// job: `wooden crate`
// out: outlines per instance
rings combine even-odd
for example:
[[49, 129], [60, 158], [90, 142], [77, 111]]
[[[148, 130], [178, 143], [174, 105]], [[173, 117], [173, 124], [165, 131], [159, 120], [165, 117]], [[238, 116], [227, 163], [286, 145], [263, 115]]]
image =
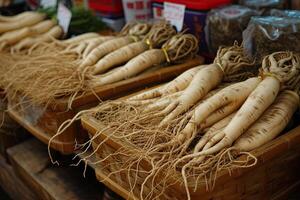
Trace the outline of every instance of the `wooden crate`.
[[[14, 170], [12, 166], [7, 162], [5, 157], [4, 156], [0, 154], [0, 185], [3, 190], [8, 194], [10, 198], [14, 199], [31, 200], [38, 199], [37, 197], [25, 183], [16, 175]], [[2, 193], [0, 193], [0, 199], [8, 199], [4, 197]]]
[[[38, 199], [51, 200], [94, 200], [102, 200], [103, 194], [104, 186], [95, 180], [94, 171], [87, 171], [92, 173], [86, 173], [85, 179], [83, 176], [83, 169], [81, 168], [69, 166], [68, 158], [64, 157], [60, 157], [60, 166], [56, 166], [52, 165], [47, 152], [47, 146], [36, 139], [33, 138], [8, 149], [8, 155], [15, 173], [30, 189], [34, 193], [35, 197], [30, 200]], [[8, 183], [3, 183], [4, 186], [9, 186]], [[26, 198], [17, 198], [21, 200]]]
[[[295, 188], [299, 186], [300, 172], [299, 168], [300, 164], [300, 125], [292, 130], [284, 134], [254, 151], [250, 152], [259, 159], [255, 167], [244, 169], [234, 169], [230, 175], [228, 171], [220, 171], [213, 191], [207, 191], [205, 185], [199, 185], [198, 190], [191, 193], [192, 199], [214, 200], [223, 199], [286, 199], [286, 195]], [[132, 195], [129, 191], [127, 173], [123, 172], [118, 173], [109, 177], [107, 176], [110, 172], [118, 170], [121, 167], [115, 164], [104, 170], [99, 167], [96, 170], [96, 174], [99, 180], [114, 191], [126, 199], [139, 199], [140, 182], [138, 181]], [[130, 145], [116, 139], [107, 139], [107, 134], [103, 133], [95, 140], [94, 147], [106, 138], [107, 140], [102, 147], [97, 152], [98, 159], [113, 153], [121, 147], [132, 148]], [[186, 199], [185, 190], [181, 184], [176, 184], [165, 190], [165, 194], [171, 199]], [[82, 120], [82, 125], [92, 136], [97, 132], [103, 128], [95, 119], [85, 116]], [[107, 164], [116, 160], [123, 161], [127, 158], [119, 156], [113, 156], [103, 164]], [[141, 161], [141, 169], [148, 169], [148, 165], [145, 161]], [[139, 179], [144, 180], [143, 174], [138, 174]], [[152, 186], [146, 186], [146, 194]], [[159, 192], [160, 186], [155, 183], [158, 188], [155, 192]], [[179, 174], [174, 175], [181, 179]], [[191, 187], [190, 191], [194, 191]]]
[[[64, 99], [59, 100], [53, 105], [49, 105], [46, 110], [37, 105], [27, 105], [22, 98], [15, 102], [10, 102], [9, 109], [9, 115], [24, 127], [36, 137], [46, 144], [48, 144], [49, 139], [56, 133], [59, 126], [68, 119], [72, 118], [75, 114], [81, 110], [89, 108], [96, 105], [100, 102], [93, 93], [88, 93], [75, 99], [72, 105], [72, 110], [66, 111], [67, 105], [67, 101]], [[185, 62], [186, 63], [166, 67], [144, 73], [136, 77], [94, 89], [96, 93], [102, 100], [112, 99], [146, 87], [151, 85], [156, 84], [170, 80], [186, 70], [202, 63], [205, 61], [201, 56], [196, 58]], [[88, 137], [80, 128], [79, 124], [75, 124], [71, 126], [61, 135], [56, 138], [51, 144], [52, 148], [62, 153], [67, 154], [74, 152], [75, 139], [80, 142], [84, 141]], [[24, 102], [21, 105], [20, 102]]]

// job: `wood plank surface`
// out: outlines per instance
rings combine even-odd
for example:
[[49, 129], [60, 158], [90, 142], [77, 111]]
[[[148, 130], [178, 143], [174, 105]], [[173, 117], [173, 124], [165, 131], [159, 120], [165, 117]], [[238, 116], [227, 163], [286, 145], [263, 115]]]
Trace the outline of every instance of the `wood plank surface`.
[[83, 177], [82, 170], [77, 167], [71, 167], [68, 165], [55, 166], [51, 164], [47, 151], [47, 147], [36, 139], [32, 139], [8, 149], [8, 154], [12, 164], [16, 171], [28, 186], [29, 185], [40, 199], [53, 200], [91, 200], [89, 199], [96, 200], [102, 198], [102, 187], [96, 180], [84, 179]]
[[300, 198], [300, 180], [290, 185], [285, 189], [280, 191], [272, 197], [272, 200], [287, 200], [285, 199], [291, 200], [295, 200]]
[[80, 155], [79, 157], [83, 159], [84, 158], [88, 156], [90, 156], [88, 159], [88, 165], [95, 171], [97, 179], [102, 183], [108, 188], [115, 193], [121, 197], [119, 198], [120, 200], [122, 196], [125, 199], [130, 200], [134, 200], [139, 198], [132, 196], [131, 196], [130, 192], [129, 192], [124, 188], [116, 182], [110, 178], [105, 175], [97, 165], [94, 165], [93, 162], [95, 162], [99, 159], [97, 159], [95, 154], [92, 155], [92, 149], [90, 149], [83, 153], [80, 151], [78, 151], [75, 153]]
[[[45, 144], [49, 144], [48, 143], [51, 137], [47, 132], [37, 125], [34, 125], [27, 121], [25, 117], [20, 116], [20, 114], [16, 111], [10, 108], [9, 109], [9, 113], [10, 117], [20, 124], [23, 127], [34, 136]], [[62, 142], [56, 138], [52, 141], [51, 146], [51, 147], [60, 152], [66, 154], [72, 153], [74, 150], [74, 142]]]
[[[3, 189], [11, 198], [16, 200], [20, 199], [25, 200], [33, 200], [38, 199], [34, 192], [29, 189], [23, 182], [15, 173], [13, 167], [7, 163], [4, 157], [0, 154], [0, 184]], [[3, 197], [0, 193], [0, 199]]]

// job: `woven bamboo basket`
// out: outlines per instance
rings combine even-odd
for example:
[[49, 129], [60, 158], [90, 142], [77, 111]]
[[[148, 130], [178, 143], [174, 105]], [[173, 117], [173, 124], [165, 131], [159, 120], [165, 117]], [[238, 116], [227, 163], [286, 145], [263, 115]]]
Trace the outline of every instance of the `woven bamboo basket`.
[[[235, 169], [230, 172], [225, 170], [219, 172], [214, 189], [208, 191], [204, 183], [198, 185], [197, 190], [193, 192], [193, 188], [190, 188], [192, 199], [210, 200], [217, 199], [286, 199], [286, 195], [292, 190], [300, 185], [300, 173], [299, 169], [300, 163], [300, 125], [290, 131], [283, 134], [274, 140], [251, 152], [259, 160], [254, 167], [241, 169]], [[93, 146], [95, 150], [99, 143], [105, 140], [104, 144], [95, 152], [98, 160], [105, 158], [110, 154], [109, 158], [102, 162], [97, 164], [96, 169], [96, 174], [99, 181], [103, 183], [125, 199], [140, 199], [141, 183], [145, 180], [145, 176], [141, 171], [149, 169], [150, 164], [143, 160], [140, 162], [139, 171], [141, 172], [135, 173], [131, 172], [130, 175], [127, 170], [120, 171], [123, 163], [127, 161], [127, 156], [119, 154], [113, 154], [119, 150], [117, 149], [124, 148], [132, 151], [136, 150], [133, 146], [115, 138], [108, 137], [109, 133], [103, 133], [93, 141]], [[174, 171], [174, 175], [171, 181], [172, 185], [165, 189], [159, 199], [187, 199], [185, 189], [182, 184], [182, 179], [179, 173]], [[89, 133], [91, 137], [104, 128], [92, 117], [84, 116], [81, 121], [83, 126]], [[158, 179], [154, 182], [155, 187], [154, 191], [156, 195], [160, 194], [162, 186], [158, 174]], [[146, 184], [144, 191], [144, 197], [154, 188], [151, 184]], [[129, 179], [137, 181], [132, 191]]]
[[[22, 98], [18, 100], [10, 101], [9, 106], [9, 115], [41, 141], [47, 144], [52, 136], [56, 133], [60, 125], [66, 120], [74, 117], [76, 113], [82, 110], [93, 107], [99, 103], [98, 96], [102, 100], [112, 99], [119, 97], [149, 86], [170, 80], [190, 68], [204, 63], [204, 57], [197, 57], [180, 64], [174, 65], [156, 69], [147, 72], [133, 78], [97, 88], [95, 88], [96, 97], [94, 93], [87, 93], [76, 98], [75, 99], [72, 104], [72, 110], [67, 110], [67, 99], [60, 99], [54, 104], [49, 105], [46, 109], [38, 105], [26, 104], [27, 101]], [[56, 138], [51, 144], [52, 148], [64, 154], [74, 153], [75, 138], [77, 142], [82, 142], [89, 136], [80, 128], [79, 124], [75, 124], [71, 126], [61, 135]]]

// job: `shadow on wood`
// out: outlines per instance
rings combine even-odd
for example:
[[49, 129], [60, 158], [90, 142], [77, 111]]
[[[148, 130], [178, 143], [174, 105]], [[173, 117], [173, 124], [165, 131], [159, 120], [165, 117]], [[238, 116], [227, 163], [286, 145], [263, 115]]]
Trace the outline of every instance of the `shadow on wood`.
[[15, 170], [29, 187], [30, 186], [39, 198], [39, 199], [54, 200], [64, 200], [68, 199], [77, 200], [91, 200], [89, 199], [98, 200], [102, 199], [102, 186], [94, 179], [88, 178], [84, 179], [82, 173], [83, 171], [76, 167], [64, 166], [66, 165], [56, 166], [52, 165], [48, 157], [47, 147], [36, 139], [32, 139], [8, 149], [8, 155]]
[[[3, 189], [7, 192], [12, 199], [32, 200], [37, 199], [37, 198], [33, 192], [23, 183], [15, 173], [14, 170], [11, 165], [10, 165], [6, 162], [4, 157], [0, 155], [0, 184]], [[0, 194], [0, 199], [2, 199], [2, 194]]]

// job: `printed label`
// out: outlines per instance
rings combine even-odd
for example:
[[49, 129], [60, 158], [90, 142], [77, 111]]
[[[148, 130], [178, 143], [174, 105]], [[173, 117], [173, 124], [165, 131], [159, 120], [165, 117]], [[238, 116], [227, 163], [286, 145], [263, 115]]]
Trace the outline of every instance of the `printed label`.
[[40, 3], [43, 8], [55, 7], [57, 3], [57, 0], [41, 0], [41, 3]]
[[166, 2], [164, 2], [164, 10], [163, 14], [165, 19], [169, 21], [173, 25], [177, 28], [177, 31], [181, 31], [183, 27], [184, 16], [185, 12], [185, 5], [172, 3]]
[[59, 3], [57, 16], [58, 21], [59, 25], [63, 28], [65, 35], [68, 31], [69, 27], [71, 21], [72, 15], [71, 11], [63, 4], [61, 3]]

